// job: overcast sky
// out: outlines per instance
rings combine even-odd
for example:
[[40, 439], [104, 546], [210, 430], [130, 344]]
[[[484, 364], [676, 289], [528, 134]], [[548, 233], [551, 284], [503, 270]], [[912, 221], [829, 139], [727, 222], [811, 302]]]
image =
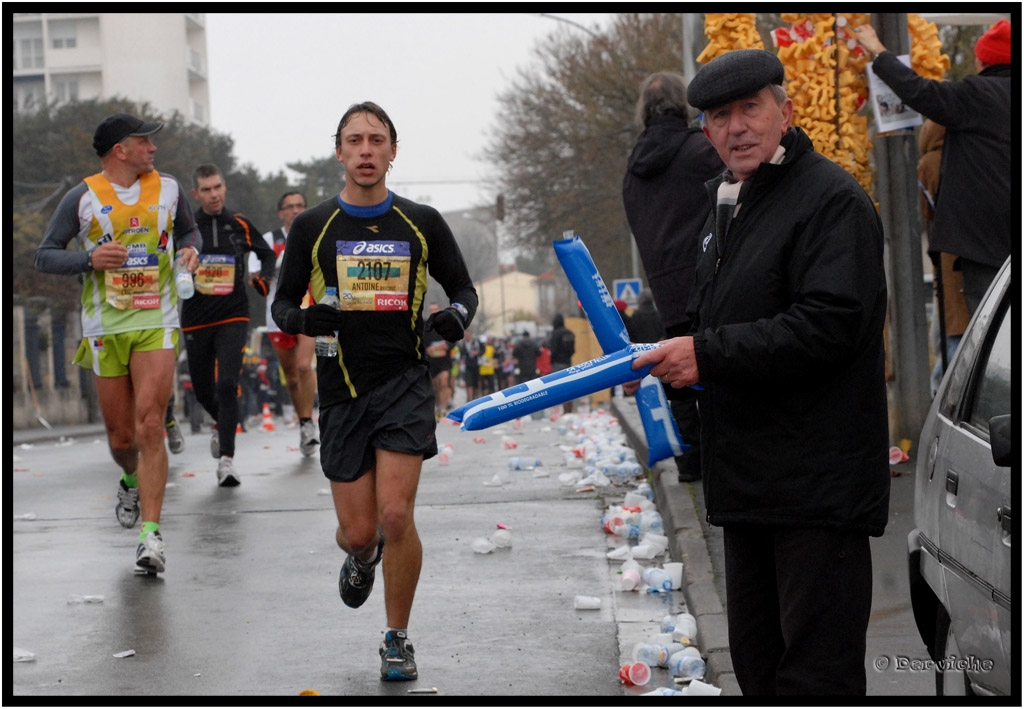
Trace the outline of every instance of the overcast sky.
[[557, 14], [563, 21], [528, 13], [455, 14], [349, 14], [345, 13], [233, 14], [207, 13], [206, 25], [212, 129], [234, 138], [234, 153], [240, 164], [250, 163], [265, 175], [285, 169], [287, 163], [333, 156], [333, 135], [339, 119], [349, 105], [369, 99], [387, 110], [398, 131], [399, 149], [388, 183], [396, 193], [427, 203], [444, 212], [491, 203], [491, 196], [478, 182], [494, 173], [479, 159], [493, 132], [498, 94], [510, 87], [518, 68], [537, 67], [530, 50], [549, 33], [587, 33], [572, 22], [596, 31], [609, 28], [613, 14]]

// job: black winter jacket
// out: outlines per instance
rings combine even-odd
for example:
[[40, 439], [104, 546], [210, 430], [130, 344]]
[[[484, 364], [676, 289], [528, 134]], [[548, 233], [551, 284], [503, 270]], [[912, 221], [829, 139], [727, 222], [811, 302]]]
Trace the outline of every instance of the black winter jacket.
[[941, 165], [942, 180], [937, 199], [929, 247], [930, 251], [950, 253], [996, 268], [1000, 267], [1020, 238], [1020, 229], [1016, 225], [1020, 210], [1011, 196], [1011, 181], [1020, 172], [1013, 167], [1015, 124], [1011, 102], [1012, 71], [1010, 65], [987, 66], [981, 73], [955, 81], [936, 81], [923, 78], [902, 63], [895, 54], [887, 51], [877, 55], [872, 69], [908, 106], [946, 128]]
[[725, 167], [712, 144], [699, 128], [690, 128], [684, 119], [674, 116], [659, 116], [651, 119], [632, 150], [623, 182], [623, 200], [626, 213], [656, 306], [667, 330], [686, 324], [686, 304], [693, 282], [693, 272], [700, 254], [699, 247], [701, 232], [709, 207], [704, 198], [704, 183], [723, 172]]
[[260, 260], [262, 277], [269, 282], [273, 278], [276, 262], [276, 255], [255, 225], [240, 213], [233, 213], [225, 208], [217, 215], [209, 215], [200, 208], [195, 210], [196, 225], [203, 238], [200, 256], [213, 254], [232, 257], [234, 261], [234, 286], [232, 292], [226, 295], [203, 294], [198, 290], [192, 298], [182, 301], [181, 326], [184, 331], [231, 322], [248, 322], [250, 313], [246, 290], [249, 286], [249, 280], [246, 275], [249, 253], [254, 252]]
[[[887, 523], [889, 489], [887, 401], [884, 374], [883, 332], [887, 294], [883, 260], [883, 228], [870, 197], [847, 172], [815, 152], [806, 133], [792, 127], [782, 141], [787, 151], [781, 165], [762, 163], [743, 189], [740, 207], [724, 239], [715, 233], [714, 212], [705, 227], [704, 253], [698, 264], [696, 290], [691, 300], [695, 351], [703, 390], [699, 395], [704, 485], [710, 524], [754, 523], [783, 526], [822, 526], [879, 536]], [[708, 183], [708, 196], [714, 204], [722, 176]]]

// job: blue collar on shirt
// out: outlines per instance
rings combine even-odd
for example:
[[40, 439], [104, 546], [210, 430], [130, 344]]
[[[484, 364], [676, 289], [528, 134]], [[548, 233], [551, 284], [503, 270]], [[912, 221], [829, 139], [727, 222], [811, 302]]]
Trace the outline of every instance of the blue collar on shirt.
[[364, 218], [372, 218], [381, 216], [390, 209], [394, 198], [394, 193], [389, 190], [387, 198], [379, 204], [368, 206], [359, 206], [347, 203], [341, 199], [340, 194], [336, 197], [338, 204], [343, 211], [350, 216]]

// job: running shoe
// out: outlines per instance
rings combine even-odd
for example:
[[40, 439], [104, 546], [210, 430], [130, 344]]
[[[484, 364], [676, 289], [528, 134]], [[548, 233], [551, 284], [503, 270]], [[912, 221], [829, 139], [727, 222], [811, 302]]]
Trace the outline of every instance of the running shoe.
[[159, 573], [165, 571], [165, 544], [158, 530], [147, 534], [137, 546], [136, 565], [149, 573]]
[[128, 488], [123, 479], [119, 481], [119, 486], [117, 495], [118, 501], [115, 507], [116, 518], [122, 527], [130, 529], [135, 525], [140, 515], [139, 498], [138, 488]]
[[240, 485], [240, 480], [233, 466], [233, 459], [228, 456], [221, 456], [218, 463], [217, 472], [218, 485], [222, 487], [234, 487]]
[[172, 454], [179, 454], [184, 451], [185, 442], [183, 434], [175, 419], [172, 418], [170, 422], [165, 424], [167, 438], [169, 449]]
[[300, 427], [300, 450], [303, 455], [308, 457], [315, 454], [319, 443], [316, 424], [311, 419], [302, 423]]
[[212, 437], [211, 435], [210, 448], [211, 456], [216, 459], [221, 458], [220, 453], [218, 429], [217, 424], [213, 424]]
[[375, 568], [381, 561], [385, 539], [381, 533], [377, 551], [376, 561], [370, 563], [362, 561], [355, 556], [349, 555], [342, 566], [339, 581], [339, 591], [342, 599], [346, 605], [352, 608], [358, 608], [363, 604], [371, 593], [375, 577]]
[[384, 681], [391, 681], [416, 680], [418, 676], [414, 655], [414, 648], [404, 631], [387, 631], [381, 643], [379, 650], [382, 659], [381, 670], [381, 676]]

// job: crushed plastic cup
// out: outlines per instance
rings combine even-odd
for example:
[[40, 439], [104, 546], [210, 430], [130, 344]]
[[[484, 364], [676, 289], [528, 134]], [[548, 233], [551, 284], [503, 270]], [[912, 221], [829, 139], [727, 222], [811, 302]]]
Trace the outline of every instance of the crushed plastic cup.
[[676, 616], [676, 623], [673, 632], [674, 639], [678, 640], [682, 637], [686, 637], [691, 642], [696, 639], [697, 631], [696, 619], [691, 613], [681, 613]]
[[634, 591], [638, 590], [641, 584], [641, 578], [639, 572], [634, 569], [627, 569], [622, 572], [620, 583], [621, 590], [628, 591]]
[[630, 547], [628, 545], [624, 545], [606, 553], [606, 557], [611, 560], [625, 560], [633, 558]]
[[683, 690], [666, 687], [658, 687], [639, 696], [685, 696], [686, 692]]
[[722, 694], [722, 689], [709, 683], [704, 682], [699, 679], [692, 679], [689, 684], [686, 691], [686, 696], [718, 696]]
[[475, 538], [471, 544], [473, 551], [479, 554], [487, 554], [492, 552], [497, 546], [489, 539], [481, 537], [481, 538]]
[[36, 662], [36, 655], [29, 651], [18, 647], [14, 647], [14, 662]]
[[909, 456], [898, 446], [892, 446], [889, 450], [889, 461], [890, 465], [895, 465], [909, 460]]
[[667, 550], [669, 542], [668, 537], [661, 534], [657, 534], [652, 532], [647, 532], [641, 536], [640, 543], [644, 544], [648, 544], [659, 549], [658, 554], [664, 553]]
[[512, 536], [510, 531], [505, 528], [500, 528], [491, 534], [490, 540], [496, 548], [510, 548], [512, 545]]
[[635, 545], [631, 550], [632, 558], [647, 560], [653, 559], [661, 552], [658, 548], [652, 545], [644, 543]]
[[621, 517], [615, 516], [606, 517], [603, 523], [603, 528], [606, 533], [610, 534], [614, 534], [616, 528], [624, 524], [624, 522]]
[[649, 682], [651, 675], [651, 669], [647, 664], [641, 661], [637, 661], [632, 663], [628, 663], [621, 666], [619, 672], [619, 676], [621, 681], [628, 685], [643, 686]]
[[663, 567], [670, 577], [672, 584], [672, 590], [678, 590], [682, 589], [683, 571], [684, 566], [682, 562], [664, 562]]
[[499, 487], [503, 485], [504, 481], [502, 477], [499, 473], [495, 473], [491, 479], [482, 483], [486, 486], [493, 487]]
[[598, 610], [601, 606], [601, 599], [598, 597], [578, 595], [574, 599], [574, 608], [577, 610]]

